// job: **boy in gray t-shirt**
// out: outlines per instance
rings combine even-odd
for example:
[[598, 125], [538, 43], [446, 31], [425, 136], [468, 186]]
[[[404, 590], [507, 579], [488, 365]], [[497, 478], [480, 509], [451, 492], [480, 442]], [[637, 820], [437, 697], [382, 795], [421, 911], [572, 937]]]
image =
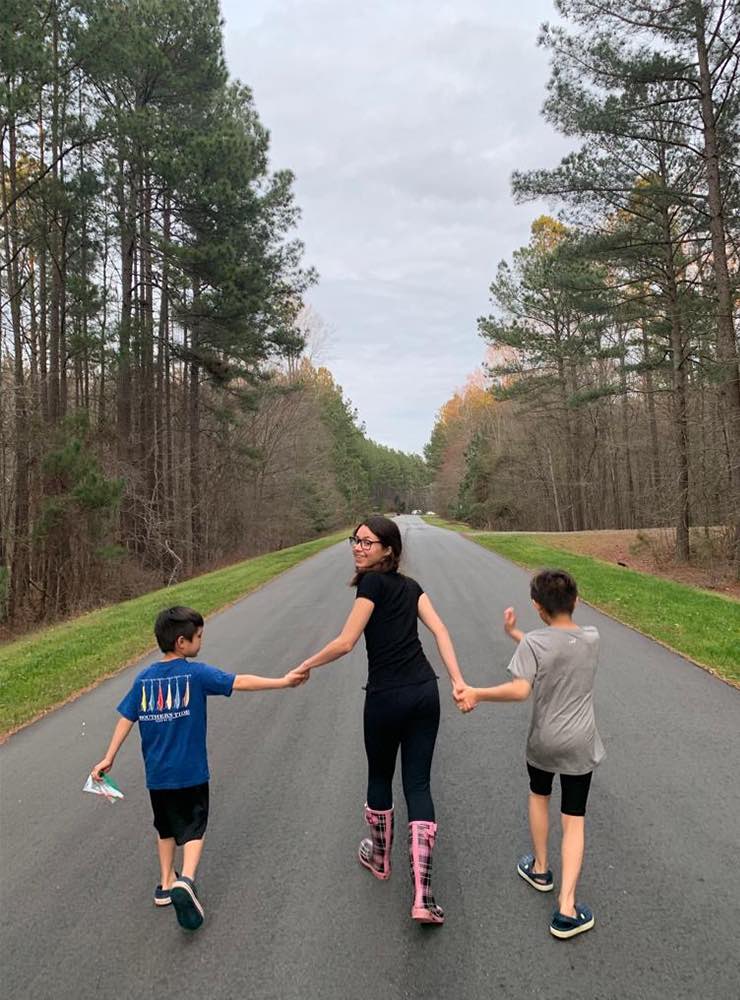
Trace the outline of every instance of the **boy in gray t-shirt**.
[[480, 701], [524, 701], [533, 693], [533, 708], [526, 749], [527, 767], [530, 779], [529, 822], [534, 852], [518, 860], [517, 873], [538, 891], [551, 891], [555, 884], [547, 863], [547, 843], [549, 827], [549, 804], [554, 773], [561, 774], [562, 876], [558, 907], [551, 918], [550, 932], [558, 938], [570, 938], [595, 926], [591, 908], [576, 902], [575, 891], [583, 860], [586, 806], [593, 768], [606, 756], [594, 719], [593, 690], [600, 638], [595, 627], [579, 627], [572, 618], [578, 594], [574, 579], [563, 570], [542, 570], [530, 583], [531, 598], [546, 627], [524, 634], [517, 627], [513, 607], [504, 611], [504, 629], [518, 645], [508, 667], [512, 680], [492, 688], [459, 688], [454, 695], [462, 712], [472, 711]]

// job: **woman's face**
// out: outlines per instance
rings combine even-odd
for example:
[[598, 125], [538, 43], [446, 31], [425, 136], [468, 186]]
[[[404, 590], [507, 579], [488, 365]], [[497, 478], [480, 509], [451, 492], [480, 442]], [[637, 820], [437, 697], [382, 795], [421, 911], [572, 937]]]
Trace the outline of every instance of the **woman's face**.
[[383, 562], [392, 551], [390, 546], [384, 546], [377, 536], [364, 524], [357, 529], [355, 534], [356, 542], [352, 548], [355, 567], [357, 571], [366, 571]]

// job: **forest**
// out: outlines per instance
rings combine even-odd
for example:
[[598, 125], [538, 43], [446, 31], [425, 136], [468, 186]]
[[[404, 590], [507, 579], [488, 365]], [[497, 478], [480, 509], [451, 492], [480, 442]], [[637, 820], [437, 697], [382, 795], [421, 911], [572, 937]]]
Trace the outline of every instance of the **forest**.
[[291, 171], [272, 166], [269, 136], [248, 86], [228, 75], [218, 0], [4, 0], [0, 39], [0, 628], [10, 633], [188, 578], [216, 566], [346, 527], [369, 509], [400, 511], [430, 508], [488, 530], [667, 529], [675, 562], [689, 564], [701, 549], [740, 576], [740, 381], [738, 370], [740, 243], [740, 8], [723, 0], [556, 0], [556, 19], [539, 36], [552, 67], [542, 115], [573, 147], [562, 162], [514, 172], [512, 195], [523, 207], [537, 202], [529, 240], [491, 274], [489, 311], [476, 321], [485, 362], [439, 411], [423, 459], [370, 441], [357, 411], [312, 349], [324, 322], [305, 303], [318, 278], [298, 236], [300, 217]]
[[329, 372], [311, 359], [311, 342], [322, 322], [305, 307], [304, 293], [317, 280], [296, 234], [299, 212], [290, 171], [271, 169], [268, 134], [248, 87], [228, 77], [223, 50], [223, 32], [217, 0], [172, 0], [11, 2], [4, 2], [0, 34], [0, 487], [0, 621], [6, 629], [22, 628], [131, 596], [235, 559], [288, 545], [349, 524], [369, 508], [409, 510], [425, 501], [429, 475], [424, 460], [369, 441], [358, 415]]
[[433, 505], [441, 512], [487, 529], [560, 531], [665, 527], [671, 531], [674, 560], [687, 563], [699, 543], [740, 574], [740, 387], [737, 350], [740, 253], [740, 7], [722, 2], [661, 3], [654, 0], [558, 0], [559, 23], [542, 27], [540, 42], [550, 56], [551, 74], [543, 110], [546, 119], [573, 143], [573, 151], [558, 164], [513, 174], [513, 195], [521, 204], [544, 198], [556, 214], [539, 216], [532, 224], [530, 241], [499, 264], [490, 286], [490, 313], [477, 321], [485, 348], [485, 366], [441, 408], [425, 453], [434, 477]]

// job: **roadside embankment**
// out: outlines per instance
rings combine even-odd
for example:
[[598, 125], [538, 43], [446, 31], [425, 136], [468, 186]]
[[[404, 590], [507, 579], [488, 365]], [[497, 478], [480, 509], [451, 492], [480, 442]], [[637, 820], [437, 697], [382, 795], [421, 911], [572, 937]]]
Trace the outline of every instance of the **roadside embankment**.
[[0, 647], [0, 740], [11, 732], [115, 673], [154, 647], [153, 622], [160, 609], [178, 604], [194, 607], [205, 616], [247, 595], [279, 574], [344, 538], [347, 532], [341, 532], [249, 559], [233, 565], [136, 598], [100, 609], [63, 623], [46, 628]]
[[565, 550], [560, 537], [557, 544], [547, 544], [547, 535], [512, 532], [478, 532], [456, 522], [446, 522], [439, 518], [425, 518], [429, 523], [463, 532], [473, 541], [520, 565], [532, 570], [547, 566], [565, 569], [575, 577], [583, 600], [677, 652], [736, 686], [740, 686], [740, 602], [694, 587], [668, 580]]

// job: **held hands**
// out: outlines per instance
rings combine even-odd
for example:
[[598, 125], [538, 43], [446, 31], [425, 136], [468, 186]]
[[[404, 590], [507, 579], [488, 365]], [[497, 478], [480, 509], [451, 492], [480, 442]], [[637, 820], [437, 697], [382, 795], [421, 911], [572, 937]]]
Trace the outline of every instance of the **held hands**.
[[301, 685], [308, 681], [310, 672], [302, 670], [298, 667], [286, 673], [283, 678], [287, 687], [296, 687]]
[[463, 683], [462, 685], [456, 685], [453, 691], [453, 697], [460, 711], [466, 714], [472, 711], [478, 703], [477, 690]]
[[303, 679], [303, 681], [307, 681], [309, 679], [311, 668], [306, 666], [306, 661], [304, 661], [293, 669], [290, 673], [300, 675]]
[[454, 682], [452, 692], [453, 698], [457, 706], [463, 713], [467, 713], [473, 710], [477, 704], [477, 698], [475, 693], [475, 689], [466, 684], [461, 676], [458, 681]]

